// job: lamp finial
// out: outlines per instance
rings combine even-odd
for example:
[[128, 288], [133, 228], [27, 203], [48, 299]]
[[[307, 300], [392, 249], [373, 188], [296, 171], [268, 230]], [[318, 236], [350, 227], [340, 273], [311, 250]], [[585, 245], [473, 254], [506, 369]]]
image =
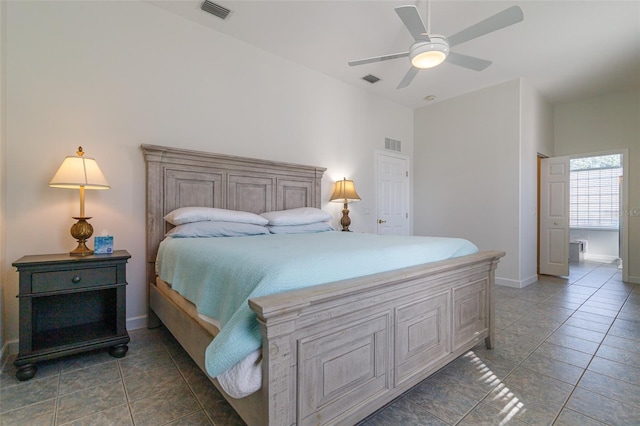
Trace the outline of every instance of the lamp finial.
[[84, 154], [84, 152], [81, 146], [79, 146], [78, 149], [78, 151], [76, 152], [78, 156], [82, 157]]

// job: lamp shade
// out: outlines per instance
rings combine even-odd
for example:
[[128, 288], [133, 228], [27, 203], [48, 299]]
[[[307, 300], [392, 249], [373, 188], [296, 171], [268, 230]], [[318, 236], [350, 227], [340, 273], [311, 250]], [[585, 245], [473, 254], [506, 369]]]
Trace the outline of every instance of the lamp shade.
[[347, 180], [345, 177], [344, 179], [335, 183], [334, 191], [330, 199], [330, 201], [345, 203], [355, 202], [361, 200], [360, 196], [357, 193], [354, 184], [352, 180]]
[[86, 189], [110, 189], [110, 186], [95, 160], [96, 159], [80, 156], [67, 156], [52, 179], [49, 183], [49, 187], [76, 189], [83, 187]]

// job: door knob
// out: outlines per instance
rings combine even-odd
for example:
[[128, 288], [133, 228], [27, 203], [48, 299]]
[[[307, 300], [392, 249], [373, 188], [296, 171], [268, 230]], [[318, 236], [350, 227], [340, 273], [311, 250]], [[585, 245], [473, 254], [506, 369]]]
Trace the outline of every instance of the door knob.
[[386, 220], [379, 219], [378, 222], [380, 224], [386, 223]]

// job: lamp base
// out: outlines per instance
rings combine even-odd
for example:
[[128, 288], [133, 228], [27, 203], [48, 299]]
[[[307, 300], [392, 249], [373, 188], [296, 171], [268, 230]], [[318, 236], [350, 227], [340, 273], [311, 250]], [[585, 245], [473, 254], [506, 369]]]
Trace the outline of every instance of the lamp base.
[[348, 204], [346, 202], [342, 211], [343, 215], [341, 219], [340, 223], [342, 227], [342, 231], [346, 232], [350, 232], [349, 227], [351, 223], [349, 216]]
[[78, 221], [71, 227], [70, 231], [71, 235], [78, 241], [78, 246], [74, 250], [69, 253], [72, 256], [88, 256], [94, 254], [94, 251], [90, 249], [86, 246], [86, 241], [91, 237], [93, 233], [93, 229], [92, 225], [87, 222], [87, 219], [91, 219], [91, 217], [72, 217]]

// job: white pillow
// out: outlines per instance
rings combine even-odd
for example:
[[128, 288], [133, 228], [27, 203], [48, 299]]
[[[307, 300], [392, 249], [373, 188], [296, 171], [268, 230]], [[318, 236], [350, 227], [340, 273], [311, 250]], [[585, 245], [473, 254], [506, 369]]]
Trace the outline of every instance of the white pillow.
[[178, 225], [195, 222], [204, 221], [214, 221], [227, 222], [246, 223], [258, 225], [266, 225], [268, 221], [259, 215], [248, 212], [206, 207], [183, 207], [172, 211], [163, 218], [172, 225]]
[[232, 222], [204, 221], [193, 222], [176, 226], [167, 232], [166, 237], [177, 238], [193, 238], [216, 237], [229, 237], [270, 234], [268, 229], [263, 226], [252, 224]]
[[336, 230], [332, 226], [325, 222], [316, 222], [316, 223], [301, 225], [277, 226], [273, 226], [267, 225], [267, 229], [273, 234], [290, 234], [313, 233], [332, 231]]
[[328, 213], [320, 209], [311, 207], [304, 207], [298, 208], [278, 211], [266, 212], [261, 214], [262, 217], [268, 219], [268, 225], [288, 226], [293, 225], [302, 225], [320, 222], [326, 222], [332, 220], [332, 216]]

